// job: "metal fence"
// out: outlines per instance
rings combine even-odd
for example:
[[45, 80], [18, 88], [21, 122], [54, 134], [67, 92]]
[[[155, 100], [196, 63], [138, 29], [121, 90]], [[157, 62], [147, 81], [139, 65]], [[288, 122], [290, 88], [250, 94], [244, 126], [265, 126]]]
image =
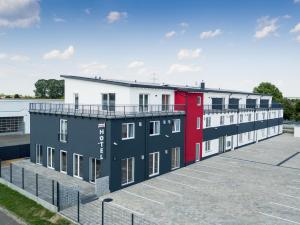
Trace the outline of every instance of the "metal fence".
[[145, 219], [143, 215], [131, 211], [114, 204], [112, 199], [104, 199], [103, 201], [99, 200], [94, 193], [86, 194], [81, 193], [78, 186], [66, 186], [54, 180], [49, 179], [44, 176], [26, 169], [18, 165], [10, 163], [11, 164], [3, 165], [0, 159], [0, 177], [8, 182], [41, 199], [57, 207], [59, 213], [80, 224], [119, 225], [151, 225], [156, 224], [149, 220]]

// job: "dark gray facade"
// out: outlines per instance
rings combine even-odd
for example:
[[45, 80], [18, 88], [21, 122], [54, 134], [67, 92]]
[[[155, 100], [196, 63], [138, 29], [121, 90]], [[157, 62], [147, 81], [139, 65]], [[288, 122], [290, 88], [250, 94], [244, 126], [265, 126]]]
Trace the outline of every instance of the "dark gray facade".
[[[109, 176], [110, 180], [110, 190], [114, 191], [122, 188], [121, 181], [121, 160], [125, 158], [134, 157], [134, 181], [132, 184], [148, 179], [149, 157], [149, 153], [154, 152], [159, 152], [159, 174], [165, 173], [171, 170], [171, 148], [180, 147], [180, 166], [184, 165], [184, 115], [170, 115], [147, 117], [115, 118], [93, 118], [70, 115], [63, 115], [40, 113], [31, 113], [31, 138], [30, 142], [31, 160], [34, 164], [36, 161], [36, 144], [40, 144], [42, 149], [42, 165], [47, 166], [47, 147], [54, 147], [54, 169], [60, 172], [60, 150], [67, 151], [67, 174], [73, 177], [73, 154], [79, 154], [83, 156], [82, 168], [83, 180], [90, 181], [90, 158], [100, 158], [99, 143], [99, 131], [98, 124], [105, 123], [104, 146], [104, 158], [101, 162], [101, 177]], [[122, 123], [135, 123], [135, 137], [132, 139], [122, 140]], [[59, 140], [60, 124], [60, 119], [66, 119], [68, 124], [67, 142], [65, 144]], [[156, 136], [150, 136], [149, 131], [150, 121], [160, 121], [160, 134]], [[172, 119], [180, 119], [181, 123], [181, 127], [180, 132], [172, 133]]]

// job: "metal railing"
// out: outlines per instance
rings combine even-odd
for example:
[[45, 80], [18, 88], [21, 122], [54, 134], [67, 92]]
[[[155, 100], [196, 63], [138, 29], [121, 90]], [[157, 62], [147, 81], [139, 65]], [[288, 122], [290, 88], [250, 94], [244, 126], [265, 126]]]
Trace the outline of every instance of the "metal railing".
[[102, 116], [130, 116], [148, 114], [164, 114], [185, 113], [185, 105], [146, 105], [148, 106], [142, 105], [116, 105], [112, 106], [102, 105], [84, 105], [66, 104], [44, 103], [30, 103], [30, 109], [29, 107], [30, 112], [46, 113], [63, 114], [68, 114], [68, 115], [72, 114], [76, 115], [101, 117]]
[[263, 105], [245, 104], [218, 104], [204, 105], [204, 112], [228, 112], [247, 111], [263, 110], [282, 109], [282, 105], [278, 103], [273, 103], [275, 104], [267, 105]]

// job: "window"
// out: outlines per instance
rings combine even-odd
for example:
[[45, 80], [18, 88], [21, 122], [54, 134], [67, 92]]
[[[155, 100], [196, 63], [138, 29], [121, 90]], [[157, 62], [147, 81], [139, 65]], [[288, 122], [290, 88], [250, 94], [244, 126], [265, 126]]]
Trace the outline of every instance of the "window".
[[83, 156], [78, 154], [74, 154], [73, 157], [73, 176], [78, 178], [82, 179], [83, 175], [83, 170], [82, 172], [83, 164]]
[[122, 140], [131, 139], [133, 139], [135, 136], [135, 124], [133, 123], [123, 123], [122, 126]]
[[224, 125], [224, 124], [225, 120], [224, 122], [225, 118], [224, 116], [220, 116], [220, 125]]
[[197, 106], [201, 106], [201, 96], [197, 96]]
[[67, 173], [67, 152], [62, 150], [60, 152], [60, 171], [63, 173]]
[[211, 141], [206, 141], [205, 144], [205, 152], [207, 153], [211, 151]]
[[149, 177], [154, 176], [159, 174], [159, 152], [153, 152], [155, 153], [150, 153], [149, 156]]
[[79, 94], [78, 93], [74, 93], [74, 102], [75, 110], [78, 110], [79, 108]]
[[54, 148], [50, 147], [47, 147], [47, 167], [53, 169], [54, 169]]
[[171, 153], [171, 169], [175, 169], [180, 167], [180, 148], [178, 147], [174, 147], [176, 148], [172, 148]]
[[147, 112], [148, 110], [148, 94], [140, 94], [139, 97], [139, 112]]
[[265, 135], [265, 129], [262, 129], [261, 132], [263, 138]]
[[164, 94], [162, 94], [162, 111], [168, 111], [169, 109], [170, 95]]
[[36, 164], [38, 164], [42, 165], [42, 146], [40, 144], [36, 144]]
[[180, 119], [173, 119], [172, 122], [172, 133], [180, 132]]
[[243, 142], [243, 134], [239, 134], [239, 142]]
[[248, 132], [248, 141], [252, 140], [251, 139], [251, 132]]
[[96, 179], [100, 178], [101, 174], [101, 161], [99, 159], [95, 158], [90, 158], [89, 162], [90, 168], [90, 181], [91, 183], [95, 183]]
[[230, 115], [230, 124], [233, 124], [234, 122], [234, 115]]
[[197, 117], [197, 129], [200, 129], [201, 127], [201, 118], [199, 117]]
[[274, 125], [273, 127], [273, 133], [277, 132], [276, 131], [276, 129]]
[[150, 136], [159, 135], [160, 133], [160, 121], [150, 121]]
[[121, 182], [122, 185], [126, 185], [134, 182], [134, 157], [129, 158], [123, 159], [121, 161], [121, 171], [122, 175]]
[[115, 111], [115, 93], [104, 93], [106, 94], [102, 94], [102, 110]]
[[251, 122], [252, 118], [252, 115], [250, 114], [248, 114], [248, 122]]
[[256, 120], [259, 120], [259, 113], [256, 113]]
[[206, 123], [206, 127], [210, 127], [211, 125], [211, 117], [206, 117], [205, 119]]
[[23, 133], [24, 131], [24, 125], [23, 116], [19, 117], [0, 117], [0, 134], [3, 133], [13, 133], [18, 132]]
[[196, 143], [196, 161], [200, 161], [200, 143]]
[[241, 114], [240, 117], [240, 123], [244, 122], [243, 121], [243, 114]]
[[59, 136], [60, 142], [67, 142], [67, 120], [63, 119], [60, 119], [60, 131]]
[[262, 115], [262, 119], [265, 120], [265, 112], [263, 112]]

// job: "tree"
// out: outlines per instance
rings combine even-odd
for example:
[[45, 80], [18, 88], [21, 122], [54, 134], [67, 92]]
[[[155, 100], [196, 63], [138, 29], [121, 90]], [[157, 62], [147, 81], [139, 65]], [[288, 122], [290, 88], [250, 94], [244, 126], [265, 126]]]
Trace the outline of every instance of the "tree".
[[42, 80], [38, 80], [35, 84], [36, 90], [34, 91], [37, 98], [49, 98], [53, 99], [62, 98], [64, 97], [64, 80], [60, 80], [52, 79], [47, 80], [41, 79]]
[[21, 96], [19, 94], [15, 94], [14, 97], [15, 99], [19, 99]]
[[300, 100], [296, 100], [295, 107], [296, 112], [300, 114]]
[[255, 93], [268, 94], [273, 96], [273, 100], [276, 102], [281, 103], [283, 99], [283, 95], [282, 93], [276, 86], [269, 82], [262, 82], [256, 87], [254, 87], [253, 92]]
[[293, 120], [294, 118], [295, 112], [295, 108], [293, 103], [290, 99], [284, 98], [282, 101], [282, 103], [284, 111], [284, 119], [287, 120]]

